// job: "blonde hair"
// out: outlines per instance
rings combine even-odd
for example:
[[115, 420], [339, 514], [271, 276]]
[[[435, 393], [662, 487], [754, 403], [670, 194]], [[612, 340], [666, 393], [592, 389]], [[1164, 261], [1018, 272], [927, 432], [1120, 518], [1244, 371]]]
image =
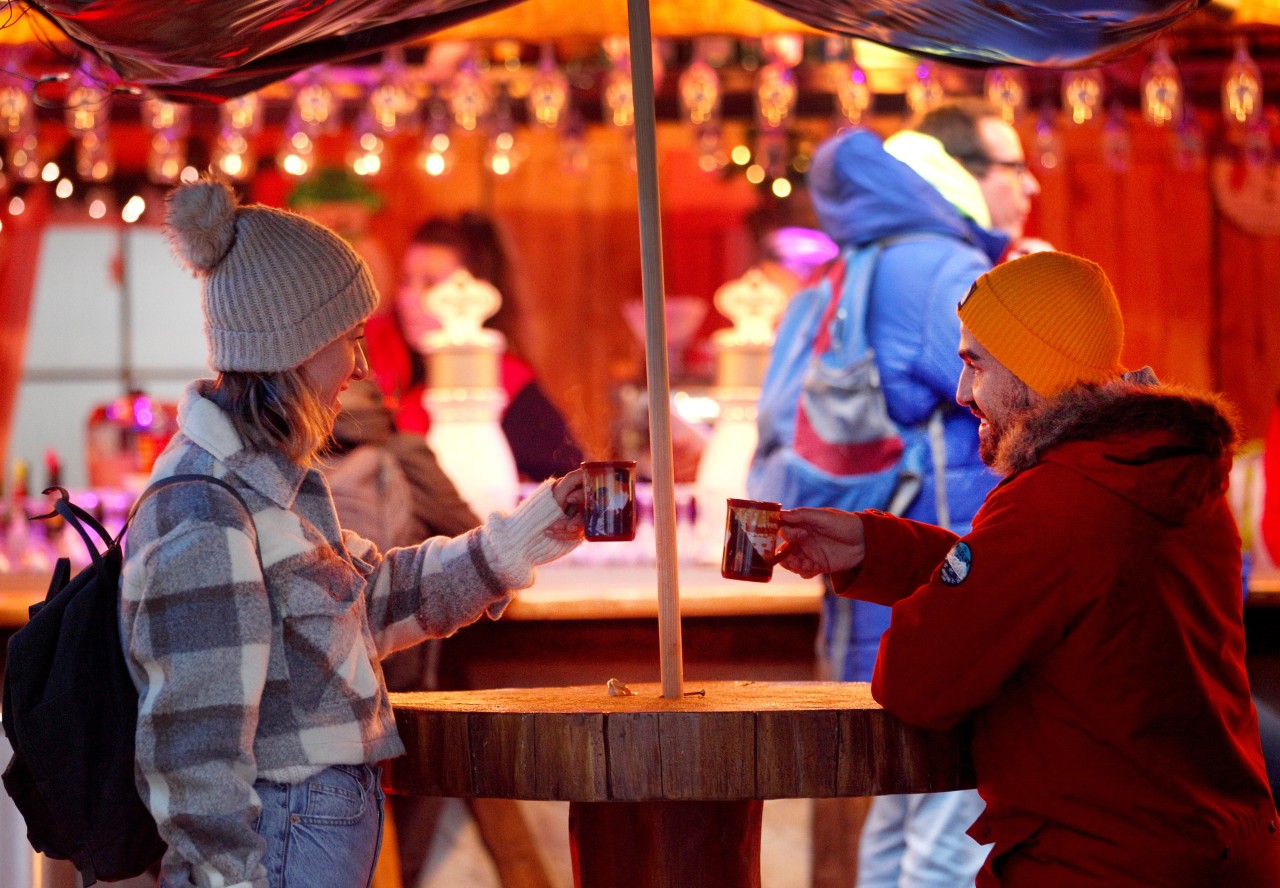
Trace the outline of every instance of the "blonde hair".
[[278, 449], [299, 466], [310, 468], [319, 452], [328, 444], [337, 414], [336, 409], [322, 405], [301, 367], [272, 372], [223, 371], [218, 376], [211, 396], [228, 415], [235, 429], [247, 446], [262, 450]]

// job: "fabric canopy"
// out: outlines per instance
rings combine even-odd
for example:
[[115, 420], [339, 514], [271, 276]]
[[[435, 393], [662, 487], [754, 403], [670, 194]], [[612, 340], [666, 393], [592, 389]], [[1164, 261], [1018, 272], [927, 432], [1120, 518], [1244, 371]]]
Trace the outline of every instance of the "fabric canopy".
[[[50, 20], [74, 42], [92, 51], [126, 81], [147, 86], [168, 98], [215, 101], [246, 93], [316, 64], [348, 60], [452, 28], [515, 5], [518, 0], [206, 0], [178, 5], [169, 0], [31, 0], [30, 7]], [[710, 16], [697, 0], [654, 0], [652, 18], [663, 26], [655, 34], [694, 36], [712, 31], [749, 36], [795, 21], [821, 31], [866, 39], [902, 50], [955, 63], [1060, 67], [1098, 64], [1122, 54], [1203, 5], [1207, 0], [1111, 0], [1101, 6], [1094, 0], [913, 0], [759, 0], [761, 10], [749, 15], [754, 0], [736, 0], [745, 6], [736, 14], [728, 0], [718, 0]], [[501, 35], [530, 40], [596, 32], [600, 37], [619, 32], [616, 22], [625, 21], [626, 0], [581, 3], [576, 0], [528, 0], [509, 13], [514, 31]]]

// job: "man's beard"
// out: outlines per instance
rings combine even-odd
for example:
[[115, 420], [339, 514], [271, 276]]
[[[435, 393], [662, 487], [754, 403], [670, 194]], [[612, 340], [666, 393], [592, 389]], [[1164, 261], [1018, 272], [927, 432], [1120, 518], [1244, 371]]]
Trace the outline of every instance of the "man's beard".
[[998, 425], [989, 414], [985, 418], [989, 434], [979, 437], [979, 457], [985, 465], [992, 467], [996, 466], [1001, 445], [1011, 431], [1017, 427], [1032, 410], [1030, 388], [1024, 385], [1022, 389], [1022, 397], [1017, 403], [1009, 405], [1001, 421]]
[[989, 467], [994, 467], [1000, 444], [1003, 439], [1003, 430], [998, 428], [988, 420], [989, 435], [981, 436], [979, 442], [979, 455], [982, 462]]

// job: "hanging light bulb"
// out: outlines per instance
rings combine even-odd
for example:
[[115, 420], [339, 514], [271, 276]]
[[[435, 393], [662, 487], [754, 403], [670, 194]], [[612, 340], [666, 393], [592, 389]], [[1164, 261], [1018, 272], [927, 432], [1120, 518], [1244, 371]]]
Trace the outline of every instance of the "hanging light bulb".
[[836, 96], [839, 116], [850, 125], [858, 126], [873, 103], [873, 95], [868, 82], [866, 73], [851, 54], [848, 62], [838, 63], [834, 68], [834, 91]]
[[149, 130], [159, 132], [166, 131], [185, 135], [189, 127], [190, 111], [188, 106], [167, 101], [150, 94], [142, 103], [143, 123]]
[[189, 127], [190, 112], [188, 107], [150, 96], [142, 102], [142, 115], [144, 124], [151, 133], [150, 147], [147, 160], [147, 171], [149, 180], [162, 184], [174, 184], [178, 182], [182, 170], [186, 165], [186, 151], [185, 140]]
[[81, 179], [91, 182], [104, 182], [111, 178], [115, 170], [115, 160], [110, 141], [106, 136], [106, 127], [101, 129], [83, 133], [76, 142], [75, 162], [77, 173]]
[[299, 110], [296, 106], [284, 130], [284, 135], [277, 159], [278, 167], [288, 175], [298, 178], [304, 177], [312, 171], [315, 144], [302, 119]]
[[1058, 116], [1052, 104], [1046, 101], [1036, 122], [1033, 151], [1037, 166], [1042, 170], [1048, 171], [1058, 168], [1063, 160], [1063, 143], [1057, 124]]
[[1065, 109], [1069, 109], [1073, 123], [1082, 124], [1094, 118], [1104, 103], [1104, 84], [1101, 72], [1097, 69], [1082, 69], [1084, 70], [1069, 71], [1063, 76], [1062, 87], [1062, 103]]
[[167, 132], [159, 132], [152, 135], [147, 160], [147, 174], [150, 181], [162, 184], [174, 184], [178, 182], [181, 173], [186, 164], [186, 153], [183, 141]]
[[4, 76], [0, 84], [0, 135], [7, 135], [27, 128], [27, 121], [33, 117], [33, 105], [29, 91], [16, 78]]
[[382, 126], [372, 112], [366, 110], [355, 126], [352, 147], [348, 153], [347, 162], [355, 174], [362, 177], [375, 176], [382, 171], [382, 156], [385, 145], [381, 136]]
[[567, 76], [557, 67], [554, 48], [551, 43], [543, 43], [538, 66], [531, 78], [526, 101], [531, 118], [540, 124], [551, 129], [559, 128], [570, 99], [570, 86]]
[[313, 68], [308, 71], [304, 80], [297, 90], [293, 106], [301, 127], [311, 136], [333, 131], [338, 123], [338, 103], [329, 82], [327, 72], [322, 68]]
[[779, 62], [773, 62], [762, 66], [757, 75], [755, 91], [757, 117], [763, 127], [774, 128], [780, 127], [793, 113], [798, 95], [798, 90], [794, 74], [789, 67]]
[[4, 75], [0, 85], [0, 137], [4, 138], [5, 148], [4, 161], [8, 169], [17, 180], [30, 182], [38, 179], [41, 168], [38, 149], [38, 128], [34, 104], [27, 88], [17, 78]]
[[259, 109], [260, 101], [257, 93], [250, 93], [239, 97], [227, 100], [220, 108], [221, 125], [240, 131], [246, 136], [256, 134], [260, 129]]
[[461, 63], [450, 85], [448, 100], [450, 111], [456, 124], [463, 129], [469, 131], [475, 130], [483, 118], [489, 113], [492, 103], [492, 97], [473, 56], [468, 55]]
[[428, 175], [434, 177], [445, 175], [453, 169], [456, 153], [449, 133], [450, 115], [443, 101], [437, 99], [428, 106], [427, 118], [423, 140], [417, 159], [418, 166]]
[[1002, 118], [1009, 124], [1013, 124], [1025, 111], [1026, 97], [1027, 93], [1024, 76], [1019, 69], [993, 68], [987, 71], [984, 80], [984, 90], [987, 100], [1000, 110]]
[[721, 83], [718, 71], [705, 61], [700, 50], [695, 48], [694, 59], [678, 78], [678, 92], [681, 110], [686, 120], [696, 127], [704, 125], [719, 117], [721, 106]]
[[944, 97], [944, 91], [934, 65], [928, 62], [921, 62], [916, 67], [914, 80], [909, 84], [906, 97], [908, 107], [916, 115], [923, 114], [940, 104]]
[[80, 66], [73, 71], [68, 81], [64, 116], [65, 124], [74, 136], [99, 130], [106, 125], [110, 115], [110, 94], [86, 67]]
[[510, 98], [504, 86], [495, 104], [491, 135], [485, 155], [485, 164], [496, 176], [507, 176], [514, 172], [522, 159], [515, 136], [515, 128], [510, 105]]
[[255, 92], [243, 96], [229, 100], [220, 107], [220, 122], [219, 133], [212, 152], [212, 162], [215, 168], [235, 181], [246, 181], [257, 164], [253, 154], [251, 137], [260, 130], [259, 99]]
[[1169, 55], [1167, 45], [1161, 40], [1141, 76], [1141, 93], [1144, 118], [1153, 125], [1162, 126], [1179, 119], [1182, 96], [1181, 82], [1177, 69]]
[[212, 154], [212, 164], [219, 171], [235, 181], [245, 181], [254, 167], [250, 143], [243, 130], [223, 125], [215, 142]]
[[631, 73], [630, 56], [625, 43], [619, 44], [616, 39], [605, 49], [612, 59], [612, 63], [605, 75], [602, 93], [602, 100], [605, 117], [616, 126], [625, 129], [633, 126], [635, 119]]
[[407, 120], [411, 120], [417, 110], [417, 100], [413, 93], [403, 58], [403, 51], [399, 46], [388, 49], [384, 54], [379, 81], [370, 91], [368, 99], [368, 112], [381, 135], [396, 134]]
[[1261, 119], [1263, 107], [1263, 88], [1261, 70], [1249, 54], [1246, 38], [1237, 37], [1234, 58], [1225, 71], [1222, 87], [1222, 112], [1228, 124], [1249, 127]]
[[1109, 168], [1116, 172], [1126, 172], [1129, 167], [1131, 140], [1130, 128], [1123, 105], [1118, 101], [1113, 101], [1109, 107], [1103, 129], [1103, 153], [1105, 161]]

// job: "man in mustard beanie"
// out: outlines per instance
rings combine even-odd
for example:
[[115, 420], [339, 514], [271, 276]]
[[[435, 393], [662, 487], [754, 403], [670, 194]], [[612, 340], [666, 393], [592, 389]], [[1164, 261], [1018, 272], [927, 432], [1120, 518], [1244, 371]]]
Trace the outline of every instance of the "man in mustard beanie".
[[872, 694], [887, 710], [907, 723], [938, 730], [971, 724], [978, 789], [987, 807], [968, 833], [993, 849], [977, 879], [978, 888], [1280, 886], [1280, 839], [1244, 663], [1240, 539], [1224, 495], [1237, 437], [1229, 407], [1214, 396], [1158, 384], [1148, 370], [1128, 375], [1120, 363], [1124, 327], [1115, 293], [1102, 268], [1083, 258], [1047, 251], [1011, 261], [979, 277], [960, 305], [962, 371], [955, 398], [978, 418], [982, 457], [1002, 475], [966, 535], [880, 513], [806, 509], [783, 512], [784, 536], [792, 543], [781, 564], [805, 577], [828, 573], [839, 594], [893, 606], [873, 675]]

